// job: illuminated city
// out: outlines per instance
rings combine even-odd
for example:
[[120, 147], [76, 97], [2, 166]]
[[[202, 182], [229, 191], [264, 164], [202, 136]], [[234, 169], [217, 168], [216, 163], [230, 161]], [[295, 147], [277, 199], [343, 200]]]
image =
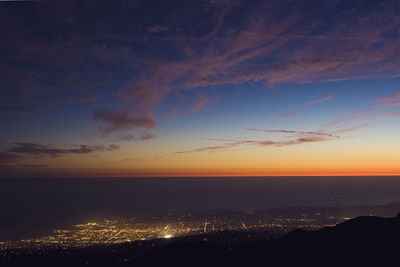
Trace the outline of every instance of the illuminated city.
[[[298, 228], [310, 230], [315, 230], [324, 227], [333, 226], [351, 217], [346, 217], [317, 212], [313, 213], [304, 213], [296, 215], [278, 214], [272, 215], [268, 212], [254, 212], [252, 213], [220, 213], [200, 215], [193, 215], [190, 213], [179, 213], [175, 214], [169, 213], [162, 216], [124, 219], [123, 218], [109, 219], [81, 224], [74, 225], [67, 229], [55, 229], [52, 234], [46, 236], [35, 238], [28, 238], [16, 241], [1, 242], [0, 245], [3, 249], [18, 248], [63, 247], [82, 247], [96, 245], [126, 243], [140, 240], [165, 239], [176, 237], [188, 236], [204, 234], [226, 231], [234, 232], [239, 231], [266, 231], [278, 236]], [[266, 239], [273, 236], [265, 236]]]

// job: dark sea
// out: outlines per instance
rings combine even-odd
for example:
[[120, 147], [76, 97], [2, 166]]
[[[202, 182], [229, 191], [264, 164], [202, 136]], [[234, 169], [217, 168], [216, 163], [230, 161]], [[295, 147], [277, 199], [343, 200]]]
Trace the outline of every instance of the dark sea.
[[241, 177], [243, 178], [74, 178], [62, 179], [58, 178], [32, 179], [0, 179], [0, 240], [10, 240], [47, 234], [53, 229], [97, 219], [120, 217], [128, 218], [145, 215], [157, 215], [164, 212], [182, 212], [249, 211], [287, 207], [346, 207], [366, 205], [380, 205], [400, 202], [400, 177], [278, 177], [256, 178]]

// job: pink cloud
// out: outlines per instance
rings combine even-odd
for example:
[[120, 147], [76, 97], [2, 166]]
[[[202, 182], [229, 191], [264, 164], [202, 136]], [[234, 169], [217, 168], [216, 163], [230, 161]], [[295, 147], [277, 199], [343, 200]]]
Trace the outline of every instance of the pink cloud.
[[306, 105], [311, 105], [324, 102], [328, 101], [334, 98], [335, 96], [336, 95], [332, 93], [326, 97], [314, 100], [307, 102], [306, 101]]
[[400, 118], [400, 112], [395, 112], [383, 114], [364, 115], [360, 115], [366, 112], [359, 112], [352, 115], [351, 116], [333, 120], [325, 125], [326, 126], [331, 127], [338, 124], [343, 122], [356, 121], [365, 121], [380, 120], [393, 119]]
[[133, 134], [130, 134], [122, 136], [117, 139], [119, 141], [128, 141], [135, 140], [135, 136]]
[[400, 118], [400, 112], [394, 112], [392, 113], [382, 114], [367, 116], [362, 117], [361, 119], [366, 120], [380, 120], [391, 119]]
[[361, 124], [363, 125], [359, 125], [347, 128], [342, 128], [331, 132], [334, 134], [349, 132], [355, 131], [361, 129], [371, 126], [368, 124]]
[[375, 107], [375, 109], [381, 109], [395, 107], [400, 105], [400, 92], [398, 92], [378, 98], [372, 100], [371, 102], [375, 103], [378, 102], [387, 102]]
[[168, 117], [175, 117], [179, 115], [180, 113], [181, 115], [181, 112], [179, 108], [178, 107], [174, 107], [168, 114]]
[[277, 117], [282, 118], [284, 118], [296, 115], [299, 113], [297, 112], [287, 112], [289, 113], [284, 113], [277, 115]]
[[140, 140], [147, 140], [152, 139], [156, 137], [156, 135], [150, 132], [145, 132], [140, 135]]
[[166, 26], [156, 25], [150, 27], [149, 28], [148, 26], [147, 31], [151, 33], [156, 33], [165, 32], [170, 30], [170, 28]]
[[156, 137], [156, 135], [151, 132], [147, 131], [144, 132], [138, 136], [138, 137], [132, 134], [125, 135], [118, 138], [117, 140], [120, 141], [142, 141], [152, 139]]
[[197, 100], [195, 104], [194, 105], [191, 110], [192, 112], [196, 112], [203, 108], [205, 106], [209, 103], [209, 98], [206, 96], [202, 94], [198, 94], [197, 96]]
[[387, 101], [400, 100], [400, 92], [396, 92], [396, 93], [389, 95], [384, 96], [379, 98], [373, 99], [372, 102], [378, 102]]
[[283, 130], [277, 129], [279, 130], [262, 129], [250, 128], [246, 128], [246, 130], [260, 132], [277, 133], [290, 134], [309, 135], [314, 135], [332, 137], [339, 138], [339, 136], [336, 136], [330, 133], [313, 131], [303, 131], [287, 130]]
[[92, 118], [94, 121], [102, 123], [103, 126], [100, 130], [100, 132], [106, 135], [110, 134], [116, 131], [125, 130], [131, 130], [137, 128], [154, 128], [158, 125], [156, 121], [150, 114], [146, 113], [136, 115], [132, 115], [127, 111], [122, 110], [118, 110], [102, 109], [102, 110], [93, 111]]
[[246, 144], [250, 145], [263, 146], [275, 146], [279, 147], [286, 146], [297, 145], [307, 143], [327, 141], [332, 140], [332, 138], [320, 136], [312, 136], [308, 137], [304, 137], [287, 140], [281, 141], [276, 141], [266, 140], [262, 141], [254, 140], [242, 140], [230, 143], [214, 146], [209, 146], [197, 148], [198, 149], [179, 151], [175, 153], [179, 154], [192, 153], [196, 152], [213, 151], [218, 151], [227, 149], [241, 145], [246, 145]]
[[357, 110], [350, 115], [349, 116], [333, 120], [325, 126], [332, 126], [342, 122], [351, 121], [379, 120], [384, 119], [397, 118], [397, 113], [376, 114], [368, 115], [368, 113], [377, 112], [381, 112], [391, 108], [400, 106], [400, 92], [396, 92], [396, 93], [373, 99], [369, 102], [375, 103], [384, 102], [367, 108]]
[[[304, 131], [282, 130], [268, 130], [251, 128], [247, 128], [247, 130], [252, 131], [267, 132], [271, 133], [294, 134], [299, 137], [292, 137], [288, 140], [280, 140], [276, 141], [270, 140], [240, 140], [230, 139], [212, 138], [206, 139], [225, 143], [219, 145], [202, 147], [190, 150], [185, 150], [176, 152], [177, 154], [181, 154], [199, 152], [212, 151], [210, 152], [223, 150], [243, 145], [264, 146], [274, 146], [279, 147], [286, 146], [297, 145], [316, 142], [320, 142], [340, 139], [341, 136], [334, 135], [330, 133], [317, 132], [313, 131]], [[350, 129], [347, 130], [350, 131]]]
[[400, 106], [400, 101], [396, 101], [388, 103], [387, 103], [383, 105], [385, 108], [389, 108], [393, 107]]

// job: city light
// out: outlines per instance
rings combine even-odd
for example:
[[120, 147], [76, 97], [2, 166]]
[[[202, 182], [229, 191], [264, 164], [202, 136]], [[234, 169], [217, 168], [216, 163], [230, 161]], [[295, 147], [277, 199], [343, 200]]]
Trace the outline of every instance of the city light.
[[316, 230], [323, 227], [332, 226], [350, 218], [328, 213], [323, 214], [319, 212], [292, 214], [287, 213], [277, 214], [271, 214], [261, 211], [250, 214], [246, 213], [211, 213], [200, 215], [194, 215], [190, 213], [165, 214], [161, 216], [140, 217], [128, 218], [112, 218], [79, 224], [62, 229], [54, 229], [52, 233], [46, 236], [35, 238], [26, 238], [15, 241], [4, 241], [0, 242], [0, 249], [11, 248], [25, 248], [29, 247], [33, 248], [50, 247], [85, 247], [94, 245], [113, 244], [118, 244], [142, 240], [168, 239], [180, 237], [207, 234], [225, 231], [265, 231], [280, 235], [292, 230], [299, 228], [311, 230]]

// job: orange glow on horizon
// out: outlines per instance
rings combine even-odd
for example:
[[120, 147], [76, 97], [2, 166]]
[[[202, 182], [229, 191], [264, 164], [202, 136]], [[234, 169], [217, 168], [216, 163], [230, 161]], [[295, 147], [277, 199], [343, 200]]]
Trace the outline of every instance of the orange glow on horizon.
[[[311, 170], [303, 170], [295, 169], [282, 171], [284, 170], [242, 169], [165, 169], [120, 169], [109, 168], [105, 169], [77, 169], [73, 170], [69, 169], [49, 169], [34, 173], [30, 172], [28, 176], [46, 177], [94, 177], [104, 178], [108, 177], [123, 178], [132, 178], [139, 177], [148, 178], [155, 177], [153, 178], [180, 177], [263, 177], [293, 177], [318, 176], [322, 177], [337, 176], [400, 176], [400, 170], [369, 170], [351, 169], [342, 171], [317, 169]], [[26, 177], [29, 173], [22, 173], [21, 177]]]

